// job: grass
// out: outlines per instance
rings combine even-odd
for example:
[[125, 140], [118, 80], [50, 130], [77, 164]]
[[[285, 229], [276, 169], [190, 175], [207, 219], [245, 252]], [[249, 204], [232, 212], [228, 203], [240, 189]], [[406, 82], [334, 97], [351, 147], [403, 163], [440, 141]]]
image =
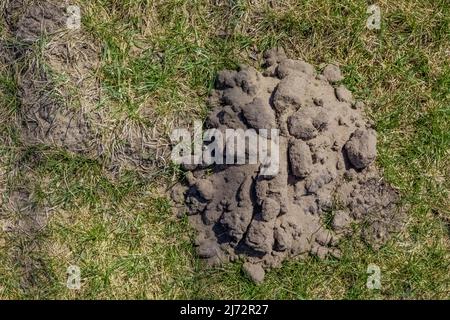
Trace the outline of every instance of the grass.
[[[270, 271], [264, 284], [255, 287], [242, 273], [238, 262], [215, 269], [207, 269], [199, 264], [192, 250], [192, 233], [186, 221], [179, 221], [172, 216], [165, 189], [179, 175], [174, 168], [163, 168], [157, 178], [147, 179], [127, 171], [117, 178], [110, 177], [100, 162], [46, 148], [30, 149], [23, 146], [11, 122], [19, 111], [14, 78], [3, 66], [0, 75], [1, 122], [2, 144], [0, 148], [2, 191], [22, 183], [32, 190], [33, 201], [52, 209], [47, 227], [39, 235], [38, 247], [29, 253], [43, 261], [34, 286], [23, 288], [20, 284], [21, 268], [15, 250], [26, 247], [22, 239], [15, 239], [3, 231], [0, 236], [0, 298], [107, 298], [145, 298], [326, 299], [395, 299], [450, 298], [450, 200], [448, 192], [450, 183], [450, 7], [444, 0], [396, 1], [379, 1], [382, 17], [381, 30], [369, 30], [365, 28], [367, 2], [354, 0], [276, 1], [272, 7], [265, 1], [229, 0], [215, 6], [209, 1], [168, 0], [164, 1], [135, 0], [78, 0], [83, 12], [83, 30], [93, 36], [101, 49], [101, 66], [98, 74], [104, 95], [103, 107], [111, 108], [117, 116], [141, 122], [140, 111], [151, 110], [157, 119], [145, 125], [167, 131], [173, 124], [204, 117], [207, 111], [205, 100], [213, 84], [217, 71], [244, 63], [258, 67], [257, 57], [265, 50], [276, 45], [283, 46], [291, 58], [302, 58], [322, 69], [325, 63], [336, 62], [343, 66], [346, 84], [357, 97], [366, 101], [379, 134], [379, 164], [388, 181], [400, 190], [409, 209], [407, 228], [379, 251], [374, 251], [355, 239], [349, 239], [344, 245], [342, 259], [320, 261], [313, 258], [285, 263], [282, 268]], [[371, 262], [381, 267], [382, 290], [366, 289], [367, 267]], [[82, 289], [76, 292], [66, 288], [67, 269], [71, 265], [79, 265], [82, 273]], [[14, 175], [7, 181], [3, 180], [19, 158], [29, 170], [25, 177]], [[12, 213], [2, 213], [0, 220], [18, 218]]]

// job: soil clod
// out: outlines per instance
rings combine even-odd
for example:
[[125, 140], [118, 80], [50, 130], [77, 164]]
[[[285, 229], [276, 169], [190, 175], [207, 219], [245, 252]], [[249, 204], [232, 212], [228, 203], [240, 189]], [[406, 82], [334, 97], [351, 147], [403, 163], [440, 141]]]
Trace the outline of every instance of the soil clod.
[[387, 241], [392, 233], [400, 229], [402, 218], [401, 211], [397, 208], [398, 194], [394, 189], [385, 183], [374, 163], [376, 156], [376, 135], [364, 114], [364, 103], [359, 103], [355, 109], [352, 94], [344, 85], [334, 86], [342, 77], [340, 69], [334, 65], [327, 66], [322, 75], [317, 75], [314, 67], [306, 62], [288, 59], [281, 49], [274, 49], [265, 54], [265, 69], [262, 73], [251, 67], [243, 66], [237, 71], [222, 71], [218, 76], [216, 89], [212, 94], [211, 104], [212, 110], [206, 122], [208, 128], [214, 128], [224, 132], [228, 129], [279, 129], [280, 168], [277, 175], [269, 176], [261, 174], [261, 164], [217, 165], [207, 168], [197, 167], [188, 176], [196, 176], [195, 181], [190, 181], [182, 195], [183, 199], [175, 199], [181, 207], [183, 200], [191, 223], [197, 231], [199, 239], [208, 243], [208, 247], [198, 246], [199, 256], [212, 264], [234, 261], [239, 258], [245, 260], [244, 271], [258, 284], [264, 277], [264, 268], [276, 267], [286, 259], [311, 254], [321, 258], [340, 256], [339, 243], [343, 236], [351, 234], [353, 222], [362, 226], [364, 239], [376, 247]]

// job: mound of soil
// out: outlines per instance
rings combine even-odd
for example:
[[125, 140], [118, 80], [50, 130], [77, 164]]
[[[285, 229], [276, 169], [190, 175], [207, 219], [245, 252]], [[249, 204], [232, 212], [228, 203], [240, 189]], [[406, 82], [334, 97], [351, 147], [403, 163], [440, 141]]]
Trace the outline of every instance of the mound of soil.
[[[362, 229], [363, 238], [375, 247], [381, 246], [401, 225], [402, 215], [397, 205], [399, 198], [398, 193], [383, 181], [374, 163], [376, 156], [376, 132], [363, 115], [364, 104], [353, 100], [352, 94], [345, 86], [337, 84], [343, 77], [338, 66], [328, 65], [319, 75], [313, 66], [303, 61], [288, 59], [280, 48], [265, 53], [265, 69], [262, 73], [251, 67], [242, 66], [239, 71], [225, 70], [218, 75], [216, 87], [209, 102], [213, 108], [206, 122], [206, 128], [216, 128], [223, 132], [227, 129], [280, 129], [280, 165], [278, 175], [268, 176], [261, 173], [261, 164], [199, 166], [187, 172], [187, 186], [180, 185], [173, 189], [172, 197], [180, 214], [186, 212], [192, 225], [197, 231], [197, 254], [212, 266], [241, 258], [245, 261], [244, 269], [254, 281], [259, 282], [264, 279], [264, 269], [279, 266], [284, 259], [312, 254], [322, 258], [330, 255], [340, 257], [339, 242], [343, 237]], [[362, 228], [353, 228], [356, 223]]]

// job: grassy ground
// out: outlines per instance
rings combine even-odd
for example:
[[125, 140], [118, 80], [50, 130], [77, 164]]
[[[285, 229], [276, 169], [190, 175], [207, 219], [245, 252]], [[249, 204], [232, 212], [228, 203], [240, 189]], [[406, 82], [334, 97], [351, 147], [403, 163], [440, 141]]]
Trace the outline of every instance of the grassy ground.
[[[156, 179], [143, 179], [129, 171], [113, 180], [96, 161], [46, 148], [32, 149], [23, 146], [8, 118], [0, 120], [3, 143], [0, 149], [1, 170], [9, 172], [20, 159], [29, 167], [28, 175], [14, 174], [13, 181], [0, 181], [2, 191], [16, 184], [26, 184], [32, 191], [33, 200], [52, 208], [48, 225], [39, 235], [39, 244], [27, 251], [27, 242], [0, 232], [0, 298], [203, 298], [273, 299], [362, 298], [450, 298], [450, 89], [450, 6], [446, 0], [379, 1], [382, 17], [381, 30], [369, 30], [365, 27], [367, 2], [354, 0], [277, 1], [249, 0], [212, 1], [170, 0], [78, 0], [83, 12], [83, 29], [95, 37], [102, 52], [99, 76], [104, 94], [103, 104], [114, 106], [118, 112], [132, 118], [142, 109], [151, 108], [159, 116], [167, 119], [204, 117], [206, 109], [205, 101], [217, 71], [244, 63], [259, 66], [256, 60], [264, 50], [277, 45], [285, 47], [289, 57], [302, 58], [320, 68], [331, 61], [342, 65], [346, 78], [345, 83], [357, 97], [366, 101], [379, 133], [379, 165], [384, 171], [387, 180], [400, 190], [409, 209], [407, 228], [379, 251], [374, 251], [355, 238], [345, 242], [342, 259], [321, 261], [313, 259], [285, 263], [281, 269], [270, 271], [264, 284], [255, 287], [241, 272], [239, 262], [209, 271], [200, 265], [192, 250], [192, 232], [185, 221], [180, 222], [171, 215], [170, 203], [163, 191], [180, 174], [172, 168], [161, 168]], [[15, 98], [14, 78], [2, 67], [0, 74], [2, 113], [12, 119], [21, 109]], [[20, 284], [23, 271], [17, 252], [32, 254], [40, 260], [33, 285], [24, 289]], [[371, 262], [381, 267], [382, 290], [366, 289], [367, 267]], [[78, 291], [68, 290], [66, 284], [68, 265], [79, 265], [82, 273], [82, 288]]]

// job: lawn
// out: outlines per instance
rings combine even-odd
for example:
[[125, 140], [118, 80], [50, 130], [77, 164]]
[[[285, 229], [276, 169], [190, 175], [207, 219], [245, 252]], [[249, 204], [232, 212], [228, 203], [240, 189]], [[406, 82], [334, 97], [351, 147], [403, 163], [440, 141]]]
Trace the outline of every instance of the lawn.
[[[113, 176], [101, 161], [55, 148], [25, 146], [14, 125], [21, 108], [17, 95], [15, 68], [20, 68], [21, 60], [14, 66], [0, 65], [0, 205], [7, 207], [9, 191], [21, 186], [29, 191], [35, 206], [49, 208], [47, 225], [32, 237], [6, 232], [8, 224], [20, 218], [17, 213], [2, 208], [0, 215], [0, 298], [121, 299], [397, 299], [450, 298], [450, 7], [448, 0], [419, 0], [375, 1], [381, 9], [381, 30], [366, 28], [368, 2], [356, 0], [282, 0], [278, 1], [250, 0], [209, 1], [205, 0], [74, 0], [82, 12], [82, 31], [91, 37], [99, 53], [100, 65], [96, 73], [102, 93], [98, 108], [106, 108], [112, 116], [160, 131], [163, 136], [181, 120], [186, 122], [205, 118], [208, 108], [206, 100], [218, 71], [247, 64], [260, 68], [262, 53], [269, 48], [282, 46], [290, 58], [303, 59], [320, 69], [330, 62], [341, 65], [345, 78], [344, 82], [357, 98], [365, 101], [378, 133], [378, 166], [383, 170], [386, 180], [399, 190], [409, 213], [405, 229], [377, 252], [356, 237], [345, 240], [342, 258], [321, 260], [312, 258], [284, 263], [282, 268], [269, 271], [263, 284], [257, 286], [245, 277], [238, 262], [210, 270], [202, 265], [193, 251], [193, 233], [186, 220], [173, 217], [167, 190], [184, 176], [178, 168], [167, 163], [159, 165], [143, 175], [127, 169]], [[377, 264], [381, 270], [381, 290], [371, 290], [366, 287], [368, 264]], [[80, 266], [82, 282], [80, 291], [67, 289], [67, 268], [72, 265]], [[157, 120], [147, 124], [140, 116], [148, 109]], [[1, 23], [0, 32], [2, 39], [8, 41], [9, 34]], [[39, 46], [44, 48], [50, 40], [44, 38]]]

